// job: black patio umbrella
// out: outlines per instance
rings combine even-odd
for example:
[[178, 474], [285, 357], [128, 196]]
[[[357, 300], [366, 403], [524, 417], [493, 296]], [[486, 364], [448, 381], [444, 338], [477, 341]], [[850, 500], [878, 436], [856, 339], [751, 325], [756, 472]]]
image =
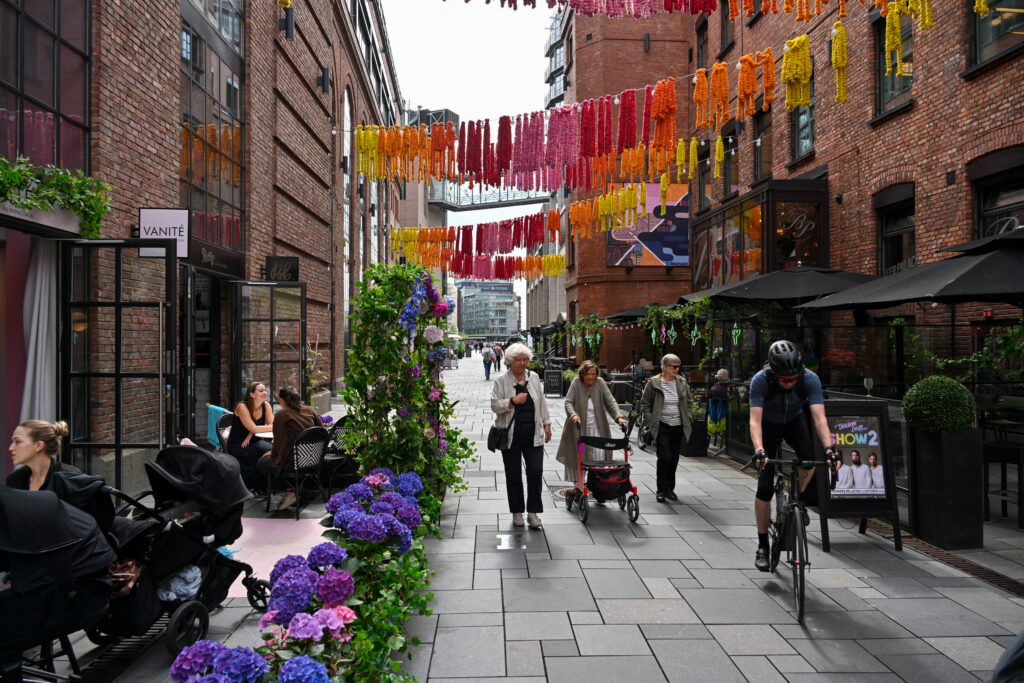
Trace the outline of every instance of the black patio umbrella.
[[664, 306], [664, 304], [653, 302], [644, 307], [633, 308], [624, 310], [609, 316], [604, 319], [610, 322], [623, 323], [635, 321], [646, 316], [648, 312], [648, 307], [653, 306]]
[[705, 296], [730, 300], [807, 300], [835, 293], [875, 279], [873, 276], [822, 267], [806, 266], [797, 266], [790, 268], [771, 272], [738, 282], [684, 296], [688, 300], [695, 300]]
[[943, 249], [940, 251], [966, 254], [973, 253], [982, 253], [999, 249], [1019, 249], [1024, 248], [1024, 226], [1009, 231], [993, 235]]
[[999, 240], [980, 246], [970, 246], [971, 251], [951, 258], [930, 263], [875, 280], [799, 306], [803, 309], [864, 309], [885, 308], [904, 303], [920, 301], [932, 301], [940, 303], [982, 302], [1003, 303], [1024, 307], [1024, 280], [1020, 277], [1024, 269], [1024, 240], [1013, 239], [1018, 248], [998, 248]]

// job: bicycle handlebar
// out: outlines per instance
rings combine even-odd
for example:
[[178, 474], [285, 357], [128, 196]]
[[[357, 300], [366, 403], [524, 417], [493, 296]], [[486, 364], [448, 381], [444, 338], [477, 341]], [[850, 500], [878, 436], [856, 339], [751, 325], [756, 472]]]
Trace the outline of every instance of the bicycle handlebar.
[[[788, 459], [768, 458], [763, 458], [762, 467], [766, 464], [776, 464], [785, 466], [808, 467], [830, 467], [832, 462], [825, 460], [804, 460]], [[752, 468], [757, 469], [762, 469], [753, 467], [757, 458], [753, 458], [742, 466], [739, 471], [743, 471]]]

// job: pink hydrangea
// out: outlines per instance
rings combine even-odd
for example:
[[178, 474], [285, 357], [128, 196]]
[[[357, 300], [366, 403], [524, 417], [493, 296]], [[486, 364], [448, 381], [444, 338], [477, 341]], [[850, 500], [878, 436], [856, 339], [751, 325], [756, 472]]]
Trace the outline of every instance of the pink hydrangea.
[[278, 610], [267, 611], [260, 619], [258, 623], [258, 627], [261, 632], [267, 629], [268, 626], [273, 623], [273, 619], [275, 618], [278, 613]]
[[434, 317], [442, 317], [447, 315], [448, 311], [448, 304], [444, 301], [440, 301], [434, 305], [433, 312]]
[[342, 630], [356, 619], [356, 614], [352, 609], [346, 606], [340, 605], [332, 608], [323, 608], [319, 610], [313, 615], [327, 630], [333, 638], [346, 642], [351, 639], [352, 633], [341, 634]]
[[390, 483], [390, 479], [386, 475], [380, 474], [375, 474], [364, 477], [363, 482], [375, 488], [381, 488], [388, 485]]
[[429, 394], [428, 397], [430, 401], [436, 402], [440, 400], [442, 393], [442, 389], [439, 387], [434, 387]]
[[423, 333], [426, 340], [431, 343], [439, 343], [443, 338], [443, 332], [437, 325], [428, 325], [425, 329]]

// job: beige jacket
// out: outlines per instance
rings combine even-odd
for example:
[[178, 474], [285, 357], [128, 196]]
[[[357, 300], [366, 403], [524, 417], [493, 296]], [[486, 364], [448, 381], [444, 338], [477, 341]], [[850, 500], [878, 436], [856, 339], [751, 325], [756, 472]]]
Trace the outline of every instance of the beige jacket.
[[[565, 399], [566, 421], [560, 440], [556, 460], [566, 466], [567, 481], [576, 481], [578, 454], [578, 438], [579, 430], [571, 419], [578, 414], [582, 424], [587, 418], [587, 404], [590, 399], [594, 401], [595, 416], [600, 436], [612, 438], [608, 414], [616, 421], [620, 416], [619, 408], [607, 384], [601, 378], [597, 378], [593, 386], [588, 389], [578, 376], [572, 383]], [[605, 451], [605, 459], [613, 459], [613, 454], [609, 451]]]

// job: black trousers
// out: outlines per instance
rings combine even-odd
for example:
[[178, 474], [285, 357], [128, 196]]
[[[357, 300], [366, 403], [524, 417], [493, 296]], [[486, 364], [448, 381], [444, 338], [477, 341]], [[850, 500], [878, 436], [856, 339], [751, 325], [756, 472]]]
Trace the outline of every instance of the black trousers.
[[[532, 434], [529, 439], [514, 438], [510, 448], [502, 451], [506, 480], [506, 487], [510, 513], [521, 513], [525, 511], [533, 513], [543, 513], [542, 488], [542, 478], [544, 450], [542, 446], [533, 446]], [[524, 504], [524, 497], [521, 464], [525, 460], [527, 488], [527, 499]]]
[[[814, 443], [809, 422], [805, 415], [800, 415], [786, 423], [780, 423], [762, 422], [762, 437], [763, 447], [769, 460], [768, 464], [761, 470], [758, 479], [756, 498], [765, 501], [770, 501], [774, 493], [775, 467], [770, 460], [777, 457], [779, 447], [783, 439], [794, 450], [796, 459], [807, 460], [815, 460]], [[813, 483], [808, 486], [807, 491], [814, 490]]]
[[657, 492], [669, 492], [674, 491], [680, 450], [684, 433], [683, 425], [672, 426], [660, 421], [656, 445], [657, 462], [656, 471]]
[[249, 445], [244, 448], [239, 445], [235, 447], [229, 446], [229, 453], [237, 458], [240, 464], [240, 471], [244, 484], [251, 490], [263, 490], [266, 485], [266, 476], [259, 471], [257, 464], [260, 459], [272, 450], [272, 445], [265, 440], [254, 437], [250, 441]]

